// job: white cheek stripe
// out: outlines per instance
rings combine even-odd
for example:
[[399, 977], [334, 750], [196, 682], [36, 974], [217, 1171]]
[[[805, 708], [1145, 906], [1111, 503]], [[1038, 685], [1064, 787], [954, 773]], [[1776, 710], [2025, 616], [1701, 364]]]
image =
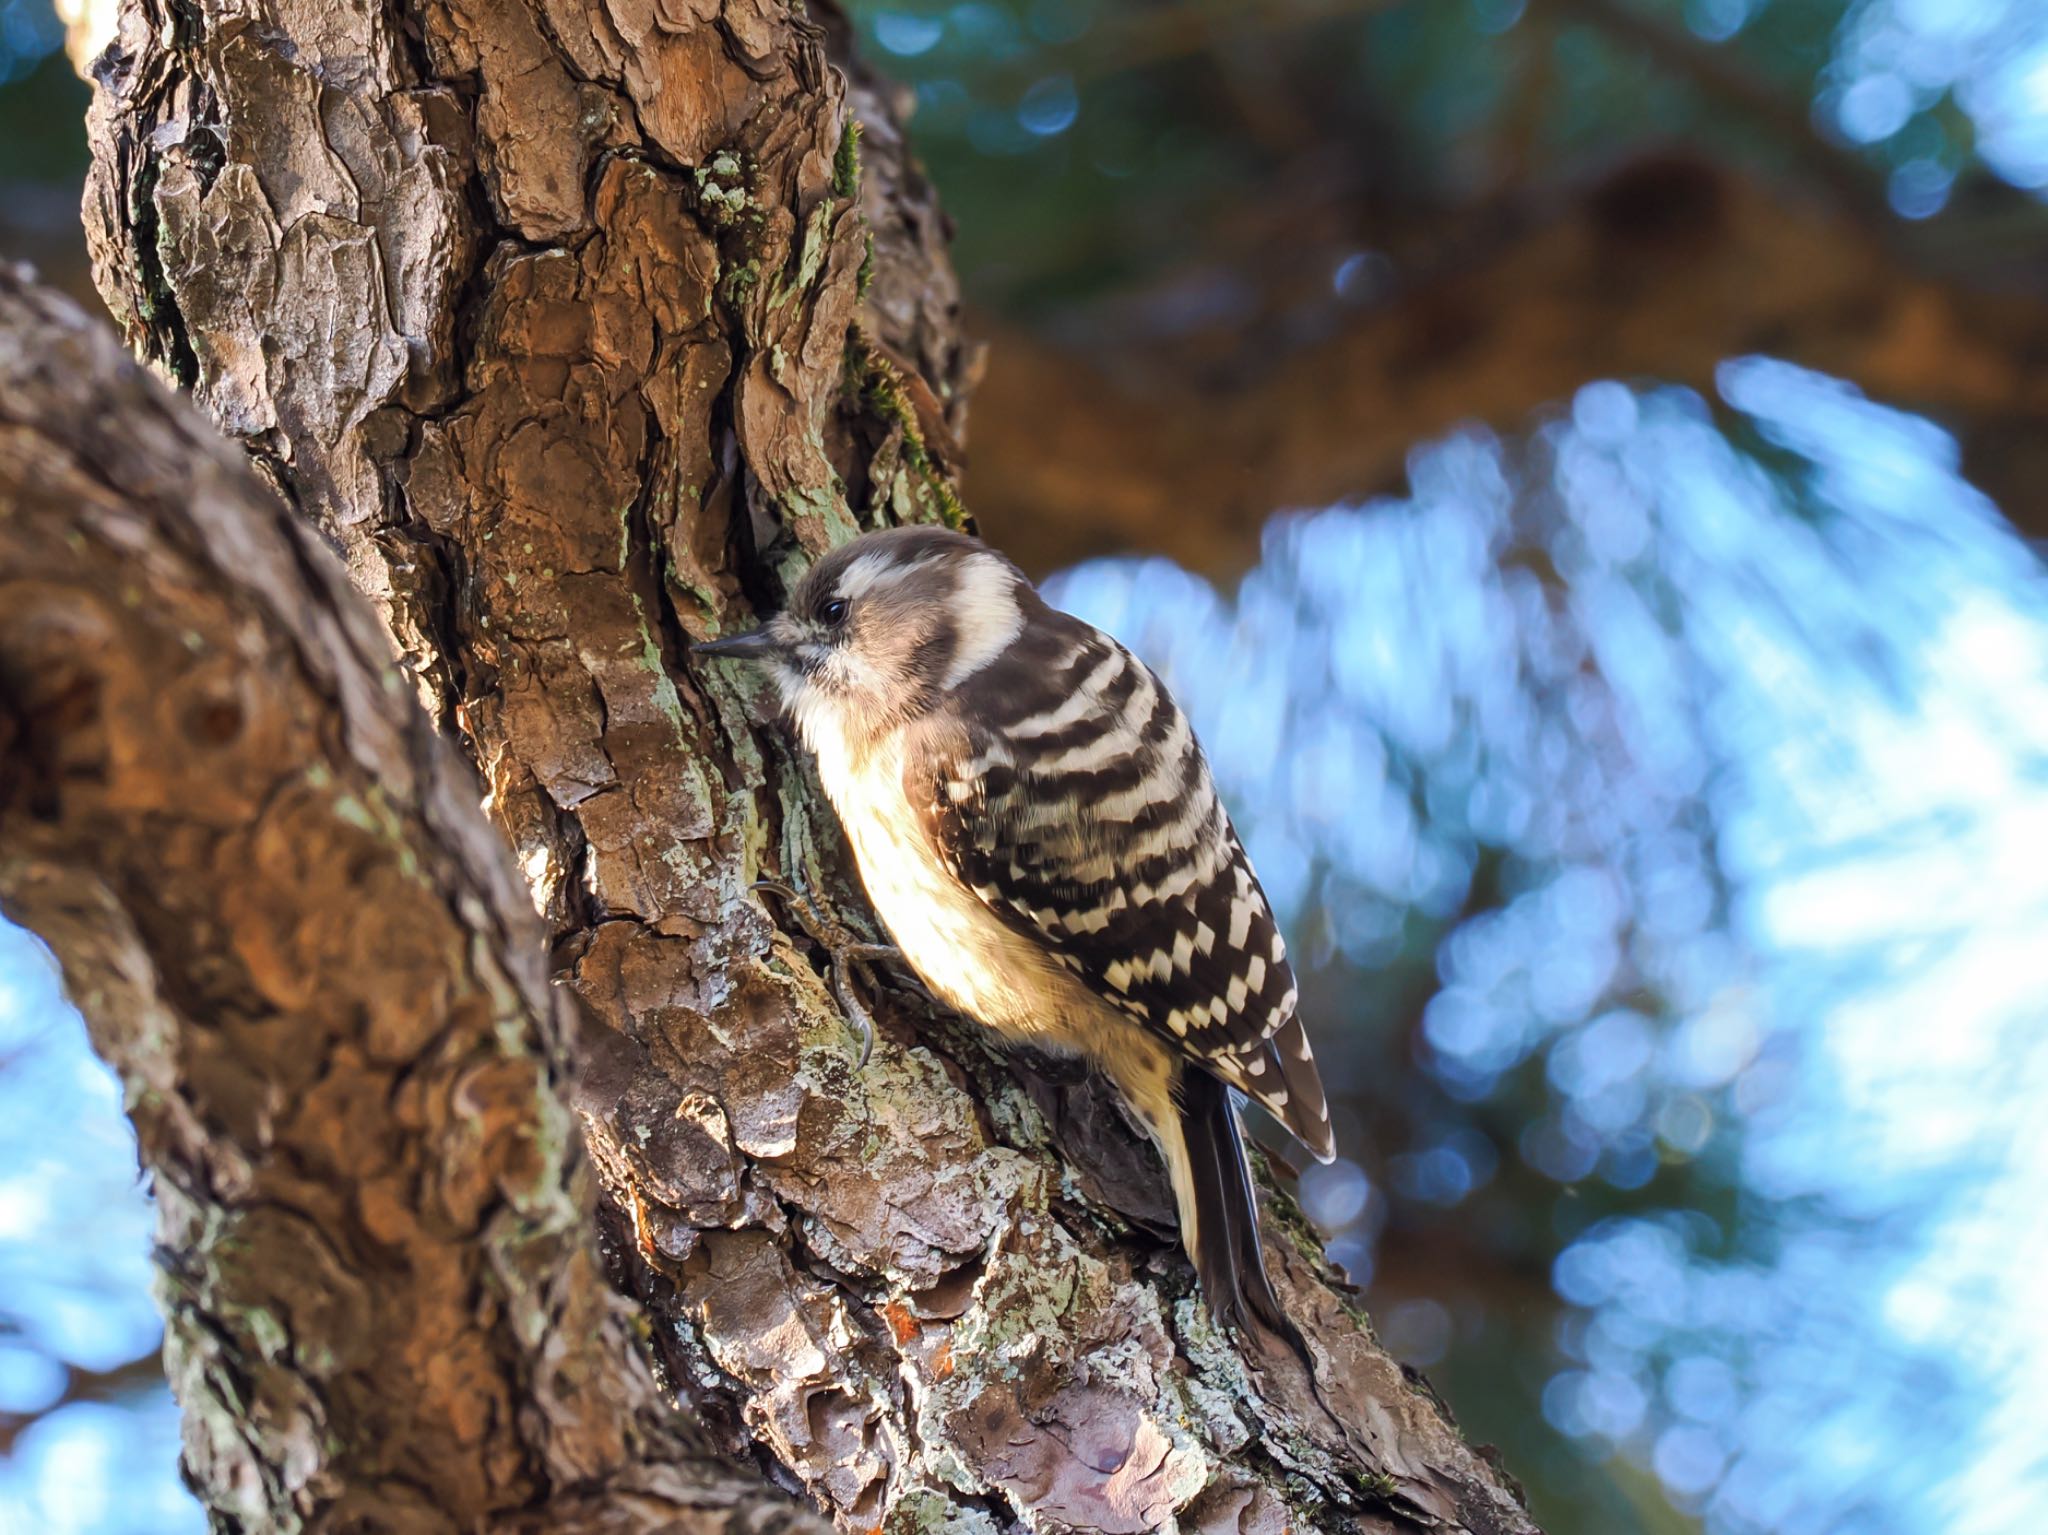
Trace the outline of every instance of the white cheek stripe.
[[866, 553], [851, 561], [841, 574], [834, 588], [836, 595], [849, 599], [854, 599], [867, 595], [879, 585], [895, 585], [912, 572], [931, 562], [927, 560], [904, 562], [888, 549]]
[[948, 691], [992, 662], [1013, 643], [1023, 628], [1024, 618], [1015, 593], [1017, 579], [1006, 564], [991, 554], [978, 553], [960, 562], [952, 604], [957, 636], [955, 654], [941, 684]]

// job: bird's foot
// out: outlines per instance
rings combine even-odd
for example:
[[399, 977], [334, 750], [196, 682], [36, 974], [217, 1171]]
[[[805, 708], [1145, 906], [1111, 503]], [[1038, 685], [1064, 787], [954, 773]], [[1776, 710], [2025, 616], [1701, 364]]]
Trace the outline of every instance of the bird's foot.
[[809, 894], [781, 880], [763, 879], [752, 883], [751, 891], [777, 897], [808, 938], [825, 950], [830, 959], [829, 983], [836, 1002], [862, 1038], [858, 1068], [864, 1069], [872, 1055], [875, 1036], [874, 1020], [857, 981], [876, 963], [901, 963], [900, 951], [889, 945], [869, 942], [854, 934], [845, 924], [825, 914]]

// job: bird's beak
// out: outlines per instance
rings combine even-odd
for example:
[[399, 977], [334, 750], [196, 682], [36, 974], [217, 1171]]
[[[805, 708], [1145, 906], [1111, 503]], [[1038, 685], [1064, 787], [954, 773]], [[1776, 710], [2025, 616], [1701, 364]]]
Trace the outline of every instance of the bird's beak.
[[781, 653], [781, 646], [765, 626], [753, 630], [709, 641], [693, 644], [690, 649], [695, 656], [757, 662], [769, 659]]

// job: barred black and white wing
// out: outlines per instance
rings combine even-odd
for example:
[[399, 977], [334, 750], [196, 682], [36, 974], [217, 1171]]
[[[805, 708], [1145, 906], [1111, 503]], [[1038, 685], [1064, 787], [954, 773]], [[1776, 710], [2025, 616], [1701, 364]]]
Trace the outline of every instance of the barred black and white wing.
[[1296, 1009], [1297, 984], [1273, 915], [1220, 800], [1186, 717], [1149, 670], [1112, 640], [1079, 621], [1040, 606], [1020, 643], [968, 681], [952, 719], [904, 759], [905, 790], [952, 875], [1011, 927], [1029, 936], [1109, 1003], [1269, 1111], [1319, 1159], [1334, 1155], [1327, 1104]]

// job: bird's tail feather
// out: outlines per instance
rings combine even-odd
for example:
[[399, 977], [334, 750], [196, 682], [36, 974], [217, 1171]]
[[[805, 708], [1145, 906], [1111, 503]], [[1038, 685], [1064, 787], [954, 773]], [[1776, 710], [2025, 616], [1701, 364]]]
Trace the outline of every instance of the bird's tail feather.
[[1212, 1316], [1220, 1324], [1246, 1332], [1256, 1326], [1286, 1344], [1308, 1365], [1306, 1346], [1281, 1305], [1265, 1269], [1256, 1198], [1231, 1089], [1206, 1071], [1191, 1067], [1181, 1072], [1178, 1088], [1179, 1125], [1189, 1164], [1189, 1184], [1182, 1207], [1183, 1241], [1194, 1264]]

